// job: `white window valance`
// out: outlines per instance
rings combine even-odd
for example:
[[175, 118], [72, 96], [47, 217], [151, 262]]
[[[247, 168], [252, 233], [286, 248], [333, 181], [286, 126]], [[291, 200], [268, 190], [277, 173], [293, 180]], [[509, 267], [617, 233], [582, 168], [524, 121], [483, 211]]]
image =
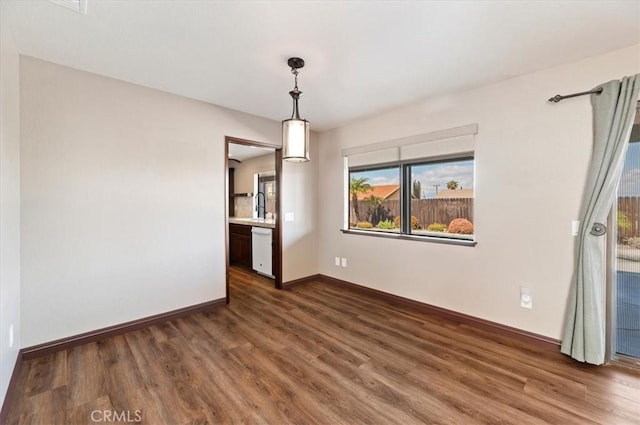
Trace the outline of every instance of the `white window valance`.
[[415, 160], [423, 158], [435, 158], [468, 153], [472, 154], [475, 149], [475, 135], [478, 131], [478, 124], [469, 125], [436, 131], [388, 141], [361, 146], [343, 149], [341, 154], [347, 158], [349, 167], [355, 167]]

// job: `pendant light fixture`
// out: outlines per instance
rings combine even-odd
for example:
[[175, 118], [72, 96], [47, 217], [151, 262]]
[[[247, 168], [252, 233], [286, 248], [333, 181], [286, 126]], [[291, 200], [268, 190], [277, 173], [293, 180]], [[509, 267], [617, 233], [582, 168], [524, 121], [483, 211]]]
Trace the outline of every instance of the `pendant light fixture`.
[[289, 92], [293, 100], [293, 110], [291, 118], [282, 121], [282, 133], [283, 159], [292, 162], [304, 162], [309, 161], [309, 122], [299, 117], [298, 101], [302, 92], [298, 90], [297, 78], [300, 68], [304, 67], [304, 60], [300, 58], [294, 57], [288, 59], [288, 64], [295, 79], [295, 85], [293, 90]]

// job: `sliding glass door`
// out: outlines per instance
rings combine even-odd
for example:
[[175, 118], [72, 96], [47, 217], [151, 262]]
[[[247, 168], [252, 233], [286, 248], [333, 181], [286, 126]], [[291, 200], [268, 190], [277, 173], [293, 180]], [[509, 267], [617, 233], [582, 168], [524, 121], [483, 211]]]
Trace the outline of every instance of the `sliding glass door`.
[[634, 123], [618, 193], [617, 201], [614, 207], [615, 226], [610, 226], [616, 229], [614, 271], [612, 275], [613, 281], [610, 288], [611, 300], [611, 357], [617, 360], [629, 361], [640, 366], [640, 114], [637, 113]]

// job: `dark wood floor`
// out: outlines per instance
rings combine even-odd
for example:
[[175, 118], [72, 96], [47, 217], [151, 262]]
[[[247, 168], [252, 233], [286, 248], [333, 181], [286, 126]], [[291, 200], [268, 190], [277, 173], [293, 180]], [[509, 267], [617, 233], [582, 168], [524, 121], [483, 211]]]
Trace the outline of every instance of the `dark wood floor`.
[[232, 304], [214, 311], [195, 315], [25, 362], [19, 380], [20, 398], [9, 408], [10, 423], [51, 424], [90, 424], [106, 411], [129, 412], [127, 420], [137, 420], [136, 409], [145, 424], [412, 424], [640, 424], [640, 374], [614, 366], [596, 368], [577, 364], [559, 353], [416, 312], [404, 310], [367, 296], [325, 283], [307, 283], [286, 291], [274, 291], [271, 281], [234, 268], [231, 281]]

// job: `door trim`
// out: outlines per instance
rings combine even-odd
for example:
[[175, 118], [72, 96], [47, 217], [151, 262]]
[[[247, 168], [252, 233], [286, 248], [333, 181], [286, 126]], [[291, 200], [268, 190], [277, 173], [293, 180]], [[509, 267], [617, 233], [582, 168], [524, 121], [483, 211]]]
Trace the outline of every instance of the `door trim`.
[[605, 340], [606, 346], [605, 355], [606, 363], [613, 363], [632, 368], [636, 370], [640, 369], [640, 359], [617, 352], [617, 303], [618, 299], [617, 292], [617, 239], [618, 235], [617, 224], [617, 216], [618, 206], [616, 197], [608, 218], [607, 228], [614, 230], [607, 232], [606, 251], [606, 320], [607, 322]]
[[617, 225], [618, 203], [618, 197], [616, 196], [613, 202], [612, 207], [607, 220], [607, 228], [610, 229], [607, 233], [606, 248], [606, 264], [605, 271], [606, 275], [605, 302], [606, 313], [605, 340], [605, 362], [610, 363], [614, 363], [632, 368], [636, 370], [640, 369], [640, 359], [617, 352], [617, 330], [618, 326], [617, 319], [618, 298], [617, 291], [617, 251], [618, 229]]
[[273, 250], [274, 260], [274, 272], [275, 288], [282, 289], [282, 249], [281, 212], [281, 195], [282, 151], [280, 146], [270, 143], [239, 138], [231, 136], [225, 136], [224, 170], [225, 204], [225, 250], [226, 278], [225, 287], [227, 305], [230, 301], [229, 280], [230, 257], [229, 246], [229, 180], [228, 176], [229, 160], [228, 156], [229, 150], [229, 143], [239, 144], [249, 146], [265, 147], [275, 149], [275, 165], [276, 195], [275, 208], [277, 213], [275, 218]]
[[617, 225], [617, 198], [615, 198], [607, 222], [607, 228], [611, 230], [607, 233], [606, 246], [605, 250], [606, 254], [606, 264], [605, 271], [606, 275], [605, 302], [606, 313], [605, 314], [607, 326], [605, 328], [605, 357], [606, 361], [618, 361], [616, 352], [617, 342], [617, 279], [616, 275], [617, 267]]

